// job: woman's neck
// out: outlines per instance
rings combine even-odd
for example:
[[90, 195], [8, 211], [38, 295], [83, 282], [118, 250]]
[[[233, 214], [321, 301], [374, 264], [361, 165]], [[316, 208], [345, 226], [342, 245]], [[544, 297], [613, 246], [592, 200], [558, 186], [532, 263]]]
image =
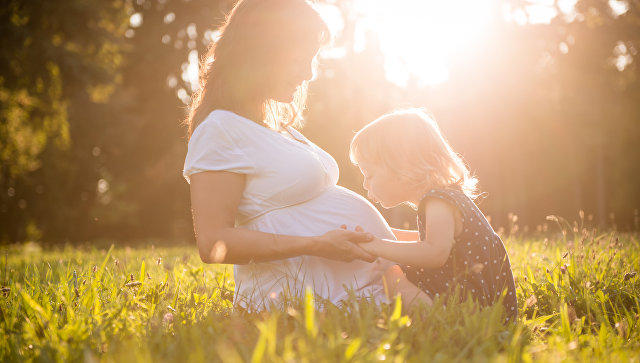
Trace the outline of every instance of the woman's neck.
[[257, 111], [257, 110], [244, 109], [240, 109], [231, 107], [226, 107], [228, 108], [223, 107], [223, 108], [236, 114], [242, 117], [252, 121], [260, 125], [264, 125], [263, 119], [263, 115], [261, 110]]
[[245, 100], [239, 100], [239, 102], [220, 102], [215, 105], [215, 108], [223, 109], [232, 112], [236, 114], [252, 121], [258, 124], [263, 125], [263, 111], [262, 104], [257, 102], [248, 102]]

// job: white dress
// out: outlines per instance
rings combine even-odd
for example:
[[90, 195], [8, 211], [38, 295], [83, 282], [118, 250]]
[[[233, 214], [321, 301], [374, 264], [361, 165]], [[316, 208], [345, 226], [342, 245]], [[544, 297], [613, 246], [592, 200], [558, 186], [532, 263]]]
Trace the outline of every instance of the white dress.
[[[331, 156], [291, 127], [289, 131], [298, 141], [229, 111], [215, 110], [197, 127], [190, 138], [183, 174], [188, 181], [191, 174], [206, 171], [223, 170], [246, 175], [246, 185], [239, 205], [236, 227], [277, 234], [308, 236], [320, 235], [345, 223], [351, 229], [358, 225], [381, 238], [394, 239], [393, 235], [387, 223], [374, 206], [358, 194], [337, 185], [339, 170], [336, 162]], [[234, 266], [235, 294], [237, 304], [251, 310], [258, 310], [279, 304], [289, 294], [300, 295], [309, 286], [319, 295], [336, 304], [347, 297], [349, 289], [362, 296], [371, 296], [378, 301], [383, 301], [382, 274], [391, 262], [384, 260], [368, 263], [363, 261], [343, 262], [312, 256], [300, 256], [293, 258]]]

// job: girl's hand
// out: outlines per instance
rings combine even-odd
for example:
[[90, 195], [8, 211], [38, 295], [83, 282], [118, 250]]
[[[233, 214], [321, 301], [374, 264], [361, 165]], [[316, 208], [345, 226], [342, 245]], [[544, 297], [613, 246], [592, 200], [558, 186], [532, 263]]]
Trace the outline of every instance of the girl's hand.
[[313, 237], [312, 249], [310, 254], [321, 257], [348, 262], [358, 259], [373, 263], [376, 257], [362, 249], [358, 244], [371, 241], [374, 237], [372, 234], [364, 232], [349, 231], [345, 229], [337, 229], [328, 232], [321, 236]]

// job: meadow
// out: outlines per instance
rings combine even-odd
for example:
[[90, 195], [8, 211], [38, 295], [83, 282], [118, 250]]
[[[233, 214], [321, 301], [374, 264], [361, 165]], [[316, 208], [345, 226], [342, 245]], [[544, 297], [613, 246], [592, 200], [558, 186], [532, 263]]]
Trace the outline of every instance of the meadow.
[[515, 324], [503, 325], [500, 307], [477, 309], [469, 303], [444, 307], [441, 300], [431, 307], [419, 306], [411, 310], [403, 309], [400, 299], [381, 306], [353, 297], [340, 306], [328, 305], [319, 310], [311, 292], [290, 301], [285, 309], [259, 313], [249, 313], [232, 307], [233, 284], [231, 265], [203, 265], [194, 246], [154, 246], [150, 243], [136, 248], [105, 246], [45, 247], [32, 243], [2, 246], [0, 260], [2, 292], [0, 299], [0, 361], [171, 362], [198, 362], [205, 361], [238, 362], [428, 361], [433, 362], [468, 361], [491, 362], [640, 361], [640, 337], [638, 324], [640, 309], [640, 235], [585, 227], [583, 221], [572, 223], [553, 217], [548, 231], [522, 235], [512, 229], [502, 237], [509, 252], [516, 278], [519, 318]]

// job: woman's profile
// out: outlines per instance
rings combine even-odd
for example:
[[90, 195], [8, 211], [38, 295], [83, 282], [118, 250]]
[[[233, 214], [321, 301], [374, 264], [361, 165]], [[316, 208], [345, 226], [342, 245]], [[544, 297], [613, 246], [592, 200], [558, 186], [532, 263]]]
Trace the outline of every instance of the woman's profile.
[[[247, 309], [262, 309], [281, 304], [290, 295], [300, 294], [306, 287], [311, 287], [316, 294], [336, 304], [348, 297], [348, 288], [362, 296], [371, 296], [378, 301], [384, 299], [381, 276], [388, 262], [376, 259], [358, 246], [357, 242], [368, 241], [374, 237], [392, 239], [393, 233], [378, 211], [361, 196], [337, 185], [339, 171], [336, 161], [293, 127], [300, 125], [308, 81], [313, 78], [316, 54], [329, 40], [328, 28], [311, 4], [303, 0], [241, 0], [234, 7], [220, 31], [220, 38], [212, 44], [202, 63], [199, 89], [194, 95], [187, 120], [190, 138], [183, 173], [190, 185], [195, 235], [201, 258], [206, 263], [234, 263], [235, 303]], [[362, 226], [368, 233], [336, 229], [344, 223], [349, 227]]]

